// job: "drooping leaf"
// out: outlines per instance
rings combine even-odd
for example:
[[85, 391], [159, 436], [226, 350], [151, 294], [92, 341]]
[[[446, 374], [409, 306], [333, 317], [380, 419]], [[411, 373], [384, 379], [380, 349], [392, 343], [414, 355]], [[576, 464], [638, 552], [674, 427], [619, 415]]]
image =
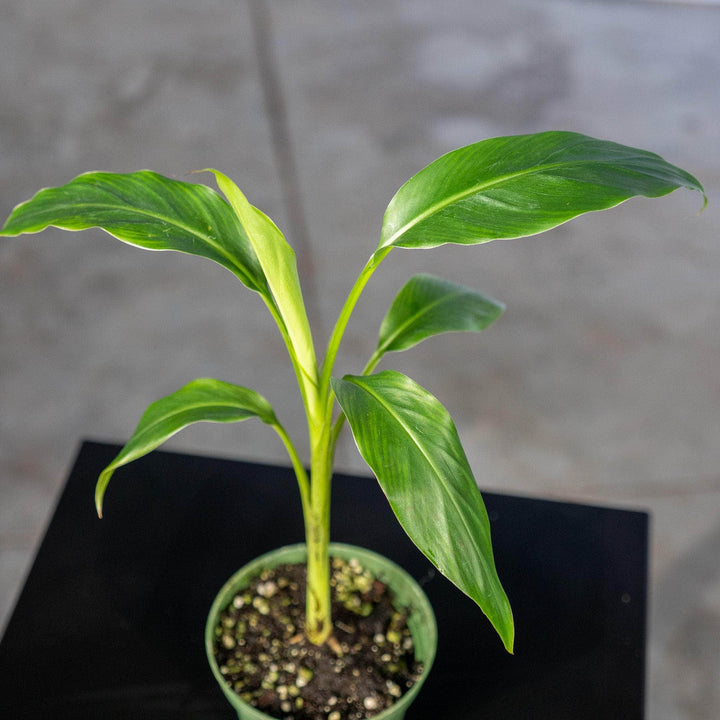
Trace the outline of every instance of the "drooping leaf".
[[411, 539], [436, 567], [479, 605], [496, 629], [508, 650], [512, 650], [514, 635], [512, 611], [497, 574], [492, 551], [490, 526], [486, 510], [451, 418], [439, 401], [408, 377], [393, 371], [384, 371], [372, 376], [346, 376], [341, 380], [333, 378], [333, 390], [347, 418], [360, 453], [374, 472], [400, 523]]
[[173, 435], [191, 424], [201, 422], [232, 423], [255, 417], [270, 425], [277, 425], [277, 420], [271, 406], [266, 399], [253, 390], [214, 379], [202, 378], [194, 380], [173, 393], [152, 403], [145, 411], [131, 437], [116, 457], [100, 474], [96, 488], [95, 498], [98, 514], [102, 516], [102, 504], [105, 491], [115, 470], [151, 452]]
[[503, 313], [504, 305], [469, 288], [429, 275], [413, 276], [398, 293], [381, 325], [376, 354], [407, 349], [427, 338], [438, 334], [456, 331], [481, 331], [494, 322]]
[[232, 180], [217, 170], [209, 169], [215, 176], [219, 186], [235, 212], [260, 263], [291, 340], [295, 352], [305, 378], [316, 384], [317, 368], [314, 347], [299, 280], [295, 252], [274, 222], [257, 208], [250, 204], [244, 195]]
[[586, 212], [610, 208], [634, 196], [659, 197], [682, 187], [705, 193], [696, 178], [653, 153], [573, 133], [553, 132], [490, 139], [450, 152], [433, 162], [409, 180], [399, 189], [386, 210], [378, 250], [391, 247], [428, 248], [448, 243], [474, 244], [496, 239], [528, 236], [552, 228]]
[[0, 235], [15, 235], [38, 232], [52, 225], [69, 231], [98, 227], [126, 243], [150, 250], [174, 250], [211, 259], [231, 271], [249, 288], [262, 294], [268, 294], [267, 284], [260, 265], [242, 227], [228, 203], [215, 191], [206, 186], [174, 180], [150, 171], [141, 171], [127, 174], [91, 172], [80, 175], [64, 186], [41, 190], [31, 199], [17, 206], [8, 219]]

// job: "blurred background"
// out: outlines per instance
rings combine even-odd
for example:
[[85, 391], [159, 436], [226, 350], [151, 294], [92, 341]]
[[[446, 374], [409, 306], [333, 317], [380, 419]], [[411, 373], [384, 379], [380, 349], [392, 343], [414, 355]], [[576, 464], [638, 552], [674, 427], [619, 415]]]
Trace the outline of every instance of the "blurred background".
[[[388, 361], [435, 393], [454, 417], [479, 483], [485, 489], [647, 510], [653, 515], [647, 716], [653, 720], [720, 718], [720, 341], [720, 6], [712, 2], [648, 2], [585, 0], [387, 0], [380, 4], [351, 0], [122, 0], [0, 0], [0, 216], [44, 186], [62, 184], [87, 169], [130, 171], [147, 167], [184, 180], [188, 171], [214, 166], [234, 178], [252, 202], [273, 217], [296, 248], [318, 343], [325, 340], [351, 284], [377, 242], [382, 213], [393, 193], [408, 177], [447, 150], [488, 137], [553, 129], [572, 130], [652, 150], [695, 174], [705, 185], [711, 205], [700, 215], [701, 198], [683, 191], [660, 200], [635, 199], [610, 212], [586, 216], [539, 237], [413, 253], [397, 249], [376, 274], [351, 323], [338, 372], [357, 372], [373, 348], [380, 320], [400, 285], [415, 272], [434, 272], [492, 295], [509, 306], [502, 320], [479, 336], [443, 336]], [[281, 342], [260, 301], [213, 263], [172, 253], [149, 253], [128, 247], [95, 230], [73, 235], [52, 229], [37, 237], [0, 240], [0, 627], [5, 623], [82, 438], [123, 442], [148, 402], [201, 375], [252, 386], [269, 398], [286, 426], [301, 428], [303, 417]], [[175, 436], [168, 448], [285, 464], [280, 440], [259, 423], [198, 427]], [[344, 470], [367, 472], [347, 437], [337, 463]]]

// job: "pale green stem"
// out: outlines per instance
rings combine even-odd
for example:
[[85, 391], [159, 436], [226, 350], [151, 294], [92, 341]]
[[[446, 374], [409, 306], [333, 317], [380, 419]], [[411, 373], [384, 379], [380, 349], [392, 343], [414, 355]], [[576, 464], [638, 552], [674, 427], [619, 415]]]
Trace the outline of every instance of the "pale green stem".
[[330, 384], [333, 367], [345, 329], [359, 297], [370, 277], [382, 260], [389, 252], [389, 248], [372, 255], [355, 283], [341, 311], [329, 341], [320, 379], [314, 413], [308, 408], [311, 461], [310, 509], [305, 516], [307, 551], [306, 634], [311, 643], [322, 644], [332, 632], [329, 553], [331, 484], [335, 441], [332, 425], [334, 398]]
[[289, 453], [295, 472], [300, 490], [308, 553], [306, 603], [306, 635], [313, 644], [322, 644], [332, 632], [329, 561], [329, 534], [330, 492], [332, 465], [329, 448], [329, 417], [325, 415], [327, 405], [319, 395], [317, 386], [307, 377], [299, 363], [290, 337], [284, 322], [271, 298], [262, 296], [278, 327], [285, 342], [296, 376], [306, 414], [311, 454], [311, 473], [309, 481], [295, 448], [288, 435], [280, 425], [275, 426]]
[[331, 478], [332, 474], [332, 455], [330, 451], [330, 417], [311, 434], [311, 495], [310, 512], [305, 518], [306, 541], [308, 550], [306, 605], [306, 634], [309, 640], [315, 644], [322, 644], [332, 632], [329, 547]]

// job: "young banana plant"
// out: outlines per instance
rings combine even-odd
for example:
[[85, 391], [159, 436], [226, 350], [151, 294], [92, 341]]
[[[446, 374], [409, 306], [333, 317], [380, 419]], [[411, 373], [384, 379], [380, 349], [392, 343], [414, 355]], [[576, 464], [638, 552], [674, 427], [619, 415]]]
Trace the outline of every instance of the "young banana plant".
[[311, 472], [306, 471], [296, 445], [266, 399], [253, 390], [215, 379], [197, 379], [147, 407], [128, 443], [100, 475], [96, 489], [97, 511], [102, 514], [104, 492], [116, 469], [152, 451], [179, 430], [195, 422], [238, 422], [255, 416], [274, 429], [287, 449], [299, 486], [308, 550], [306, 633], [314, 643], [323, 643], [332, 631], [328, 553], [332, 467], [336, 442], [346, 419], [361, 454], [371, 468], [405, 532], [437, 568], [479, 605], [510, 652], [515, 638], [512, 611], [495, 568], [488, 516], [452, 419], [440, 402], [407, 376], [391, 369], [372, 374], [385, 353], [403, 351], [434, 335], [454, 331], [480, 331], [496, 320], [504, 309], [500, 303], [469, 289], [429, 275], [414, 276], [400, 291], [381, 324], [377, 345], [361, 374], [334, 378], [335, 361], [349, 318], [371, 275], [394, 248], [431, 248], [448, 243], [472, 245], [502, 238], [518, 238], [537, 234], [587, 212], [608, 209], [634, 196], [660, 197], [682, 187], [705, 194], [696, 178], [652, 153], [568, 132], [548, 132], [485, 140], [440, 157], [404, 184], [391, 200], [384, 217], [379, 243], [363, 268], [340, 311], [322, 360], [318, 359], [303, 301], [294, 252], [274, 223], [250, 203], [231, 179], [216, 170], [210, 170], [223, 196], [205, 185], [176, 181], [146, 170], [128, 174], [87, 172], [61, 187], [46, 189], [14, 210], [0, 234], [7, 236], [38, 232], [50, 226], [74, 231], [97, 226], [126, 243], [150, 250], [173, 250], [208, 258], [225, 267], [263, 300], [284, 339], [306, 412]]

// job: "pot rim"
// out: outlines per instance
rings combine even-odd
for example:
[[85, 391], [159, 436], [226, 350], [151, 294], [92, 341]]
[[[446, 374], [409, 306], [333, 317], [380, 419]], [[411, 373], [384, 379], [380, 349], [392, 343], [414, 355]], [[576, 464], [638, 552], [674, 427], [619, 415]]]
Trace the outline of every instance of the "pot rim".
[[[437, 645], [437, 626], [432, 606], [418, 583], [407, 571], [380, 553], [350, 544], [330, 542], [329, 547], [331, 556], [335, 554], [346, 559], [356, 556], [362, 565], [369, 560], [371, 571], [384, 581], [386, 575], [391, 575], [388, 584], [397, 596], [399, 590], [393, 586], [392, 579], [399, 579], [407, 595], [411, 596], [409, 602], [400, 600], [398, 604], [408, 610], [408, 626], [416, 646], [416, 655], [420, 655], [424, 666], [423, 673], [410, 689], [388, 708], [373, 716], [372, 720], [400, 720], [418, 693], [429, 673], [435, 657]], [[205, 648], [210, 667], [225, 696], [243, 720], [278, 720], [241, 699], [227, 684], [219, 669], [214, 653], [214, 634], [218, 615], [226, 607], [235, 592], [248, 584], [249, 579], [257, 575], [264, 569], [282, 564], [305, 562], [297, 557], [308, 556], [305, 542], [280, 547], [258, 556], [237, 570], [224, 584], [217, 594], [210, 608], [205, 629]]]

